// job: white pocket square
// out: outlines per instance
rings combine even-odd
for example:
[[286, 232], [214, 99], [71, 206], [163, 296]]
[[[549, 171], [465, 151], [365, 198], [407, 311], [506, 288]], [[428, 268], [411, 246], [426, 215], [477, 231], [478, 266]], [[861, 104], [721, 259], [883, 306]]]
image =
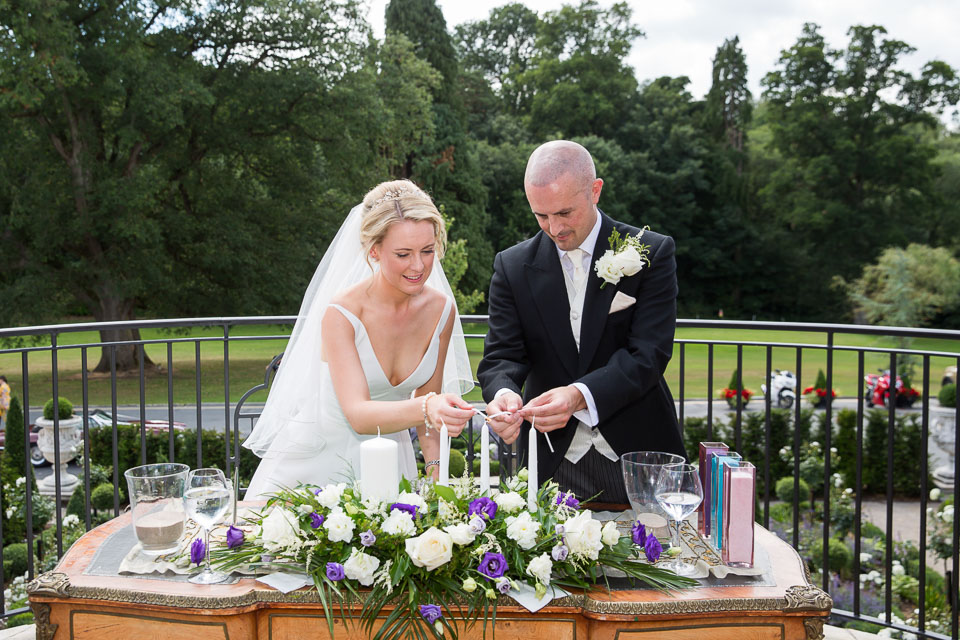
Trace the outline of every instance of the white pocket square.
[[618, 291], [615, 296], [611, 304], [608, 314], [612, 314], [632, 306], [636, 302], [636, 298], [633, 297]]

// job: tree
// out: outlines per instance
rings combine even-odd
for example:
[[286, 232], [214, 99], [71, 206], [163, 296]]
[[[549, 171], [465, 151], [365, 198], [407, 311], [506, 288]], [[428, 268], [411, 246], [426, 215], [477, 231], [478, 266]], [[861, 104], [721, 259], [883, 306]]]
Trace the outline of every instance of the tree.
[[[3, 276], [4, 319], [25, 312], [33, 319], [49, 319], [80, 307], [100, 321], [133, 320], [138, 309], [251, 312], [281, 304], [290, 307], [335, 219], [330, 213], [318, 222], [315, 210], [344, 211], [354, 199], [350, 170], [335, 162], [337, 153], [357, 148], [333, 133], [337, 100], [349, 97], [337, 84], [361, 66], [366, 31], [354, 0], [266, 1], [253, 6], [237, 0], [223, 2], [53, 3], [30, 0], [0, 7], [0, 116], [23, 146], [2, 161], [4, 174], [12, 179], [12, 197], [0, 197], [4, 255], [16, 257]], [[137, 350], [132, 347], [116, 350], [118, 368], [137, 367]], [[102, 330], [103, 341], [137, 339], [137, 331]], [[105, 349], [96, 369], [109, 369], [109, 353]], [[356, 132], [358, 122], [339, 131]], [[364, 108], [346, 110], [357, 118]]]
[[914, 50], [904, 42], [884, 38], [886, 31], [880, 26], [853, 26], [849, 31], [850, 41], [846, 50], [829, 49], [815, 24], [806, 24], [795, 45], [782, 52], [778, 67], [763, 80], [774, 147], [783, 159], [761, 191], [768, 212], [789, 228], [804, 246], [817, 246], [816, 254], [795, 265], [804, 276], [796, 288], [799, 299], [822, 313], [838, 309], [841, 300], [824, 298], [831, 276], [853, 277], [863, 263], [874, 260], [880, 246], [901, 245], [918, 236], [916, 215], [926, 216], [933, 205], [933, 148], [916, 134], [917, 129], [936, 126], [936, 114], [949, 104], [956, 104], [960, 90], [954, 70], [943, 62], [929, 62], [916, 77], [898, 68], [900, 57]]
[[[745, 132], [752, 115], [751, 93], [747, 83], [747, 66], [745, 57], [739, 46], [739, 37], [726, 40], [718, 49], [713, 63], [712, 84], [706, 100], [705, 115], [705, 128], [715, 139], [723, 141], [728, 148], [742, 154], [745, 148]], [[737, 163], [737, 174], [741, 174], [743, 170], [742, 156]]]
[[528, 127], [535, 137], [547, 137], [558, 133], [565, 137], [592, 135], [613, 137], [627, 118], [635, 101], [637, 85], [633, 69], [625, 63], [634, 40], [644, 35], [640, 29], [631, 24], [631, 10], [625, 2], [617, 3], [604, 11], [594, 0], [583, 0], [578, 7], [566, 5], [559, 10], [546, 13], [540, 23], [537, 40], [537, 56], [518, 79], [525, 87], [521, 92], [530, 96], [527, 114]]
[[911, 243], [907, 248], [889, 247], [883, 251], [876, 262], [865, 266], [860, 277], [849, 283], [838, 277], [837, 284], [845, 293], [854, 312], [862, 314], [867, 322], [902, 327], [914, 327], [927, 326], [939, 314], [960, 307], [960, 263], [949, 250]]
[[433, 111], [434, 133], [411, 151], [405, 164], [395, 176], [413, 179], [430, 194], [438, 205], [443, 205], [448, 215], [457, 221], [450, 241], [466, 240], [469, 266], [463, 277], [462, 286], [465, 291], [486, 289], [492, 271], [493, 255], [491, 245], [486, 235], [488, 217], [486, 211], [486, 194], [479, 176], [475, 143], [467, 136], [459, 70], [452, 41], [442, 14], [434, 0], [391, 0], [386, 10], [386, 29], [388, 33], [401, 33], [411, 41], [418, 56], [439, 71], [443, 79], [439, 88], [434, 91]]

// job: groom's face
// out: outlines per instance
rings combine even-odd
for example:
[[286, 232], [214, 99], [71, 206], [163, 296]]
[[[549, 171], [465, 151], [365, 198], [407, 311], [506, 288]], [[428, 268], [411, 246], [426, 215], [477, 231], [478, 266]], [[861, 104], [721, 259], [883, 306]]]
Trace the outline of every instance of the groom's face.
[[577, 248], [582, 244], [593, 227], [596, 220], [597, 212], [596, 208], [603, 182], [600, 178], [586, 184], [570, 175], [563, 175], [555, 182], [539, 187], [526, 182], [525, 190], [528, 201], [540, 227], [555, 243], [559, 249], [566, 251]]

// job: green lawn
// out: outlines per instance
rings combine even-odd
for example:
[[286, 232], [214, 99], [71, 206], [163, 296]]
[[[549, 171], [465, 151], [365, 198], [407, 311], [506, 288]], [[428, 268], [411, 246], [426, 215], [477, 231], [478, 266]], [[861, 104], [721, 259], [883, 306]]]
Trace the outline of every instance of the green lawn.
[[[273, 326], [238, 327], [231, 330], [231, 338], [251, 337], [230, 342], [230, 399], [235, 402], [248, 389], [263, 381], [265, 368], [272, 358], [284, 349], [289, 327]], [[815, 344], [825, 344], [825, 336], [814, 333], [694, 329], [680, 329], [677, 334], [678, 341], [733, 341]], [[176, 405], [196, 403], [196, 342], [174, 343], [169, 365], [173, 372], [173, 400]], [[200, 342], [200, 399], [205, 403], [223, 402], [224, 369], [222, 342]], [[707, 392], [707, 345], [687, 343], [685, 347], [685, 398], [704, 398]], [[81, 352], [79, 348], [63, 348], [58, 353], [60, 394], [79, 404], [82, 399]], [[159, 368], [148, 372], [144, 393], [147, 404], [166, 404], [168, 400], [167, 379], [167, 349], [165, 344], [146, 345], [146, 353]], [[50, 352], [39, 351], [28, 354], [31, 404], [37, 406], [53, 395]], [[834, 352], [834, 386], [840, 396], [855, 396], [863, 386], [857, 379], [857, 353]], [[746, 387], [759, 393], [765, 370], [765, 347], [744, 346], [743, 351], [743, 379]], [[736, 346], [715, 345], [713, 378], [714, 394], [726, 385], [736, 364]], [[210, 328], [174, 333], [152, 330], [141, 332], [144, 339], [174, 340], [222, 337], [222, 331]], [[22, 391], [21, 354], [0, 352], [0, 371], [8, 377], [16, 394]], [[89, 402], [93, 405], [109, 405], [111, 400], [110, 376], [90, 373], [89, 378]], [[801, 387], [810, 386], [819, 368], [826, 367], [825, 350], [804, 349]], [[117, 379], [117, 404], [138, 404], [140, 392], [139, 377], [136, 372]], [[834, 341], [838, 345], [878, 348], [896, 347], [893, 339], [841, 334]], [[916, 350], [960, 353], [960, 342], [948, 340], [915, 340], [911, 348]], [[796, 370], [796, 348], [773, 348], [772, 367]], [[935, 393], [939, 388], [944, 366], [956, 363], [956, 358], [931, 358], [931, 388]], [[100, 338], [95, 332], [64, 334], [60, 339], [60, 347], [96, 342]], [[675, 395], [679, 396], [679, 342], [667, 372], [667, 379]], [[868, 353], [865, 358], [865, 372], [872, 372], [888, 364], [889, 355]], [[468, 346], [474, 371], [482, 353], [482, 339], [468, 339]], [[90, 348], [87, 367], [92, 370], [99, 358], [99, 348]], [[467, 333], [481, 333], [483, 326], [466, 326]], [[471, 400], [479, 399], [479, 390], [475, 389], [466, 397]], [[259, 392], [250, 401], [265, 400], [265, 393]], [[922, 383], [919, 376], [913, 383], [919, 388]]]

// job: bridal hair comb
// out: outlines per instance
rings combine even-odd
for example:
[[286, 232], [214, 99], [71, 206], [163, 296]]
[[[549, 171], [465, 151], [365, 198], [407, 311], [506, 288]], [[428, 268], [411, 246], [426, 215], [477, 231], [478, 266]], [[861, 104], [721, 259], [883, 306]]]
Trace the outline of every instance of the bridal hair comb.
[[[409, 190], [405, 188], [400, 188], [390, 191], [386, 191], [383, 196], [374, 201], [373, 206], [375, 207], [389, 200], [398, 201], [401, 197], [409, 192]], [[399, 203], [396, 204], [399, 208]]]

